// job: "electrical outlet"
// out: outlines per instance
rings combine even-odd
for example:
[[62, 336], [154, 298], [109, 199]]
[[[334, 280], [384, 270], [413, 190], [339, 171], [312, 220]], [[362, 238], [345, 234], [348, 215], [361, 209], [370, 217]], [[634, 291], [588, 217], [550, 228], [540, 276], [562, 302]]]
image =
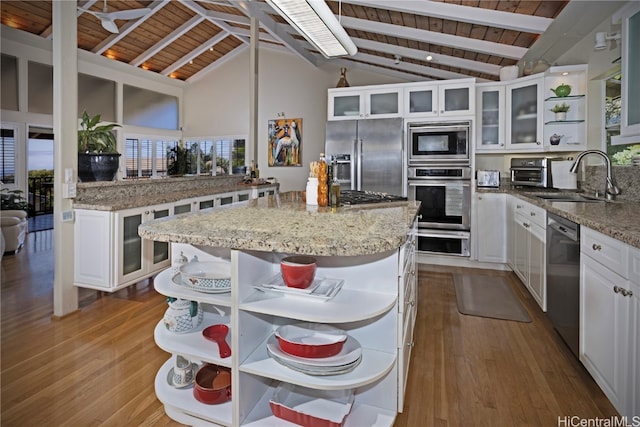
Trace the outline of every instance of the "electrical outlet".
[[62, 222], [72, 222], [74, 219], [74, 212], [72, 211], [63, 211], [62, 214]]

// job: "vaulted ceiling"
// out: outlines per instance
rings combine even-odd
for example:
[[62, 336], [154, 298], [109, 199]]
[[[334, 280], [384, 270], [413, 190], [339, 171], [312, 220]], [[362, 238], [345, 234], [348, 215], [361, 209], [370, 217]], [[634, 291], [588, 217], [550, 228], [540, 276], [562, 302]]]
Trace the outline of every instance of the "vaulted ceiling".
[[[129, 20], [115, 19], [119, 33], [108, 32], [92, 12], [103, 12], [104, 0], [79, 0], [78, 5], [78, 48], [177, 79], [188, 81], [198, 79], [250, 45], [250, 18], [256, 18], [260, 24], [260, 44], [279, 49], [286, 49], [316, 67], [324, 67], [328, 64], [361, 69], [414, 81], [475, 77], [481, 80], [499, 80], [500, 67], [517, 64], [541, 35], [545, 33], [569, 1], [546, 1], [400, 0], [348, 0], [327, 2], [357, 46], [359, 52], [354, 56], [328, 60], [321, 55], [262, 0], [126, 0], [108, 0], [105, 5], [108, 12], [145, 8], [150, 10], [141, 17]], [[1, 24], [47, 38], [52, 35], [52, 1], [0, 1]], [[427, 53], [434, 58], [430, 61], [426, 60]]]

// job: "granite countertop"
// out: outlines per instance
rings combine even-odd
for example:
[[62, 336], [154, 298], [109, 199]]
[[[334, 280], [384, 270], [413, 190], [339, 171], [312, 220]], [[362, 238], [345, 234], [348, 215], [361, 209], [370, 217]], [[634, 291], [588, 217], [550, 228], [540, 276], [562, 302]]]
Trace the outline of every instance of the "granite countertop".
[[516, 188], [509, 186], [501, 186], [500, 188], [494, 189], [477, 188], [476, 192], [481, 193], [501, 192], [513, 195], [532, 204], [543, 208], [549, 212], [560, 216], [621, 241], [633, 247], [640, 248], [640, 222], [638, 218], [640, 214], [640, 202], [630, 201], [619, 199], [615, 201], [598, 203], [570, 202], [558, 202], [540, 199], [535, 195], [565, 193], [574, 195], [576, 191], [552, 190], [539, 190], [523, 188]]
[[394, 202], [353, 207], [341, 207], [332, 212], [331, 208], [313, 207], [306, 205], [299, 192], [286, 192], [228, 206], [154, 220], [140, 225], [139, 234], [144, 238], [161, 241], [247, 250], [267, 251], [324, 256], [350, 256], [374, 254], [396, 249], [406, 242], [408, 233], [418, 212], [419, 204], [414, 202]]
[[[114, 211], [158, 205], [166, 203], [173, 203], [182, 200], [211, 195], [242, 191], [248, 189], [274, 187], [279, 185], [268, 182], [256, 184], [251, 183], [247, 184], [240, 183], [216, 187], [196, 188], [185, 190], [175, 191], [158, 194], [132, 195], [125, 192], [120, 193], [113, 197], [97, 199], [75, 199], [73, 205], [73, 209], [83, 209], [105, 211]], [[171, 181], [165, 181], [168, 185]]]

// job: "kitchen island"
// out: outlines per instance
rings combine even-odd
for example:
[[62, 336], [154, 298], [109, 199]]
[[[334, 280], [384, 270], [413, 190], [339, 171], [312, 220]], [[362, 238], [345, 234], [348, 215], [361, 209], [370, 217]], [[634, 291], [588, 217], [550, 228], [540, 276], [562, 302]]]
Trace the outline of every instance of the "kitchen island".
[[[392, 425], [396, 414], [402, 410], [412, 344], [416, 309], [415, 241], [418, 206], [415, 202], [396, 202], [358, 207], [341, 207], [332, 212], [331, 208], [308, 207], [297, 192], [274, 195], [228, 207], [217, 208], [150, 221], [138, 227], [143, 238], [172, 243], [172, 254], [198, 255], [199, 261], [216, 260], [229, 262], [231, 266], [231, 286], [228, 293], [203, 293], [185, 287], [179, 277], [169, 268], [155, 278], [157, 292], [170, 296], [199, 302], [204, 311], [204, 322], [186, 335], [168, 332], [160, 318], [154, 332], [155, 343], [172, 355], [159, 370], [155, 383], [156, 394], [170, 417], [185, 424], [242, 426], [280, 425], [283, 421], [273, 415], [269, 403], [278, 387], [306, 388], [338, 396], [353, 394], [353, 405], [344, 426]], [[301, 372], [276, 360], [269, 349], [276, 329], [280, 326], [300, 322], [329, 324], [345, 331], [353, 342], [360, 356], [350, 368], [332, 375], [321, 375], [312, 367], [310, 372]], [[177, 353], [197, 363], [212, 363], [232, 368], [232, 400], [223, 404], [207, 406], [194, 399], [192, 388], [174, 389], [167, 379]], [[314, 255], [318, 263], [317, 280], [340, 283], [338, 292], [332, 295], [308, 296], [267, 289], [265, 285], [279, 279], [279, 260], [290, 254]], [[216, 344], [205, 340], [201, 334], [203, 327], [218, 323], [227, 324], [231, 330], [227, 340], [232, 350], [231, 357], [221, 358]]]

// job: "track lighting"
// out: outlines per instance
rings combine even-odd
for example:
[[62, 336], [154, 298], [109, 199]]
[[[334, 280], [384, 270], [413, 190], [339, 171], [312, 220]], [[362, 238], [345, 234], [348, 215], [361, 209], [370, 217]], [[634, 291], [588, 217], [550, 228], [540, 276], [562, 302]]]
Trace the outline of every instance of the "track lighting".
[[395, 57], [394, 64], [397, 65], [400, 63], [401, 57], [400, 55], [395, 55]]

